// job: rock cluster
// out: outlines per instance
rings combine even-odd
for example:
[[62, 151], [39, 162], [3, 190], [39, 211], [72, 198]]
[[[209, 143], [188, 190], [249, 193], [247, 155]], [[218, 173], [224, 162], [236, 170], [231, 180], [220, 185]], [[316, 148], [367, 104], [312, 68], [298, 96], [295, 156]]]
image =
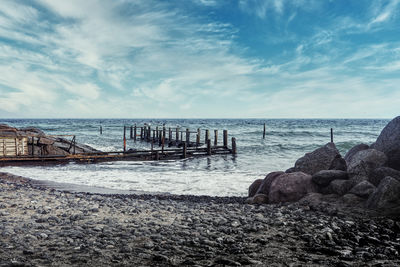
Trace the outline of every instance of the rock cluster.
[[346, 202], [362, 203], [363, 206], [372, 209], [377, 209], [387, 212], [400, 212], [400, 116], [392, 120], [383, 130], [373, 145], [359, 144], [350, 149], [343, 158], [333, 143], [329, 143], [297, 160], [294, 167], [289, 169], [285, 172], [273, 172], [267, 175], [264, 180], [257, 179], [249, 188], [249, 197], [246, 203], [275, 203], [293, 201], [298, 201], [306, 196], [317, 201], [316, 194], [334, 196], [335, 201]]
[[[244, 198], [229, 198], [163, 195], [106, 195], [82, 193], [71, 193], [35, 187], [29, 181], [0, 172], [0, 266], [353, 266], [400, 266], [399, 254], [400, 248], [400, 223], [389, 218], [377, 217], [372, 211], [360, 210], [326, 204], [310, 205], [306, 199], [286, 204], [256, 205], [243, 205]], [[316, 192], [308, 197], [320, 197]]]
[[[95, 152], [99, 152], [99, 151], [87, 145], [76, 143], [73, 144], [72, 141], [65, 138], [55, 136], [51, 136], [47, 135], [39, 129], [32, 127], [23, 128], [19, 129], [9, 126], [5, 124], [0, 124], [0, 136], [7, 137], [28, 137], [28, 143], [29, 155], [66, 155], [71, 154], [75, 151], [76, 154], [85, 153]], [[33, 153], [32, 150], [32, 142], [33, 144]]]

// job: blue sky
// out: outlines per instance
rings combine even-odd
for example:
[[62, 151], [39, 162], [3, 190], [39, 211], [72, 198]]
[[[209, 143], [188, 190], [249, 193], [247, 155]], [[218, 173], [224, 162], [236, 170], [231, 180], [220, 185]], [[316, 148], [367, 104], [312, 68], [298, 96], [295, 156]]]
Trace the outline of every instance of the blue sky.
[[148, 117], [165, 118], [372, 118], [391, 118], [400, 114], [400, 0], [375, 1], [345, 0], [185, 0], [169, 1], [135, 0], [106, 1], [96, 0], [52, 0], [20, 1], [2, 0], [0, 4], [0, 118], [32, 117], [59, 118], [141, 118]]

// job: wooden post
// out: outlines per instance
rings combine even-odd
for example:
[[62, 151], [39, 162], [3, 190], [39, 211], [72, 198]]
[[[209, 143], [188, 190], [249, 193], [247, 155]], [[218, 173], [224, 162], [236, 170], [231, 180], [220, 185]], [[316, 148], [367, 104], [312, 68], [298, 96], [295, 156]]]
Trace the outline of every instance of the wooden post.
[[151, 126], [148, 126], [148, 141], [150, 141], [151, 137]]
[[331, 143], [333, 143], [333, 128], [331, 128], [330, 131], [331, 139]]
[[237, 154], [236, 139], [235, 137], [232, 137], [232, 154], [235, 155]]
[[209, 138], [206, 143], [207, 145], [207, 155], [211, 155], [211, 141]]
[[218, 137], [218, 130], [214, 130], [214, 146], [217, 146], [218, 142], [218, 139], [217, 141]]
[[75, 156], [76, 150], [76, 137], [74, 134], [73, 139], [73, 153]]
[[157, 151], [155, 151], [155, 160], [159, 160], [159, 152]]
[[163, 135], [162, 140], [162, 153], [164, 153], [165, 137]]
[[187, 154], [187, 143], [185, 142], [183, 142], [183, 153], [182, 158], [186, 158]]
[[265, 139], [266, 133], [266, 123], [264, 123], [263, 134], [263, 139]]
[[197, 130], [196, 142], [196, 146], [199, 146], [200, 144], [200, 137], [201, 131], [199, 127]]
[[140, 127], [140, 137], [142, 141], [143, 139], [143, 127]]
[[126, 138], [124, 135], [123, 144], [123, 151], [126, 152]]
[[180, 136], [180, 140], [183, 141], [183, 131], [181, 131]]
[[137, 127], [135, 123], [134, 128], [134, 140], [136, 143], [137, 131]]
[[124, 126], [123, 138], [126, 139], [126, 126]]
[[166, 135], [166, 128], [167, 127], [163, 126], [163, 136], [165, 139]]
[[228, 146], [228, 132], [227, 130], [223, 130], [223, 144], [226, 149]]
[[205, 133], [205, 142], [207, 145], [207, 141], [209, 138], [209, 130], [207, 129]]
[[154, 138], [151, 143], [151, 151], [153, 151], [154, 147]]
[[130, 126], [130, 139], [133, 139], [133, 126]]
[[179, 127], [177, 127], [176, 130], [176, 140], [174, 141], [178, 142], [179, 140]]
[[102, 126], [100, 126], [100, 135], [102, 135]]
[[[31, 147], [32, 151], [30, 152], [32, 152], [32, 156], [34, 156], [34, 136], [32, 136], [32, 143]], [[4, 151], [4, 155], [6, 155], [5, 152], [5, 148], [2, 150]]]
[[188, 146], [190, 142], [190, 132], [189, 128], [186, 128], [186, 142]]
[[168, 134], [169, 132], [169, 137], [168, 135], [169, 138], [168, 139], [170, 143], [172, 140], [172, 131], [170, 127], [169, 126]]
[[156, 127], [156, 140], [160, 139], [159, 138], [159, 130], [157, 125]]

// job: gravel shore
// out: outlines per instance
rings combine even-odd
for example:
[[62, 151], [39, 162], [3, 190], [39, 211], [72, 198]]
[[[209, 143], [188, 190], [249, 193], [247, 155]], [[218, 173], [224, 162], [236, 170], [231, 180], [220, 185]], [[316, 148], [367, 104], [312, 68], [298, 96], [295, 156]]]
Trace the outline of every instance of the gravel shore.
[[383, 217], [365, 210], [334, 206], [327, 203], [311, 207], [302, 202], [283, 205], [244, 205], [244, 198], [226, 197], [208, 197], [165, 195], [106, 195], [87, 193], [70, 193], [33, 185], [30, 180], [2, 173], [0, 179], [0, 266], [243, 266], [400, 266], [400, 222], [398, 218]]

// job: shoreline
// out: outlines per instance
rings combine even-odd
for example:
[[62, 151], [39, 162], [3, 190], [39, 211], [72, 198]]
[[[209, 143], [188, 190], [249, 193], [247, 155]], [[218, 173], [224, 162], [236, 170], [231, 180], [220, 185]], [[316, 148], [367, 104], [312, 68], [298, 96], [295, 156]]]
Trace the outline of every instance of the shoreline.
[[243, 204], [243, 198], [227, 198], [199, 196], [98, 194], [94, 193], [73, 193], [32, 185], [28, 179], [11, 175], [5, 179], [0, 177], [0, 236], [0, 266], [80, 266], [85, 265], [114, 266], [233, 266], [298, 265], [323, 266], [373, 265], [388, 266], [399, 265], [400, 237], [400, 222], [386, 217], [378, 216], [366, 210], [343, 208], [327, 203], [312, 207], [305, 202], [269, 205], [253, 205]]

